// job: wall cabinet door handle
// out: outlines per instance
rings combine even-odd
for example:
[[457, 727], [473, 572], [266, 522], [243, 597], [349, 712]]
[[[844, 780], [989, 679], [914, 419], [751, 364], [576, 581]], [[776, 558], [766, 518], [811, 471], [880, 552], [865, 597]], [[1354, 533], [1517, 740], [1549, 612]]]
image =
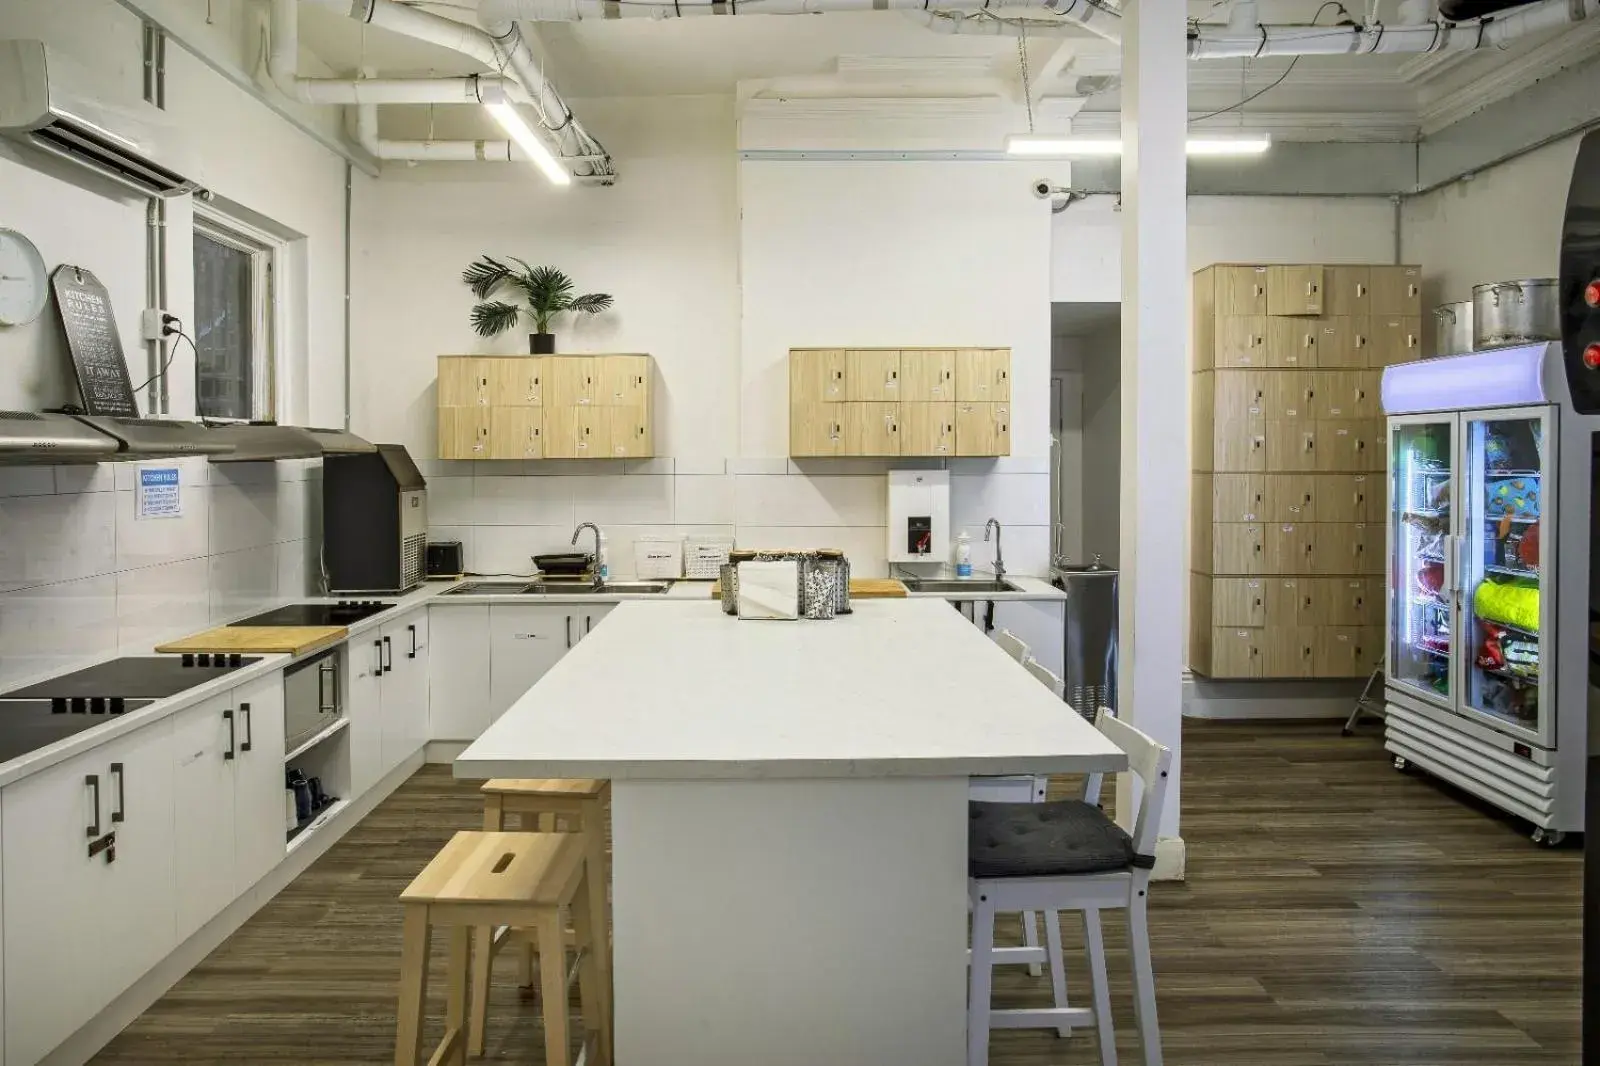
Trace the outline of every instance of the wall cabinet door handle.
[[236, 753], [236, 730], [233, 710], [229, 709], [222, 712], [222, 716], [228, 727], [228, 746], [223, 756], [225, 760], [234, 760]]
[[238, 749], [243, 752], [248, 752], [252, 750], [253, 742], [253, 729], [250, 703], [242, 702], [239, 706], [238, 710], [245, 727], [245, 737]]
[[91, 839], [99, 836], [101, 832], [100, 807], [100, 788], [98, 775], [91, 774], [86, 776], [86, 786], [92, 793], [92, 821], [86, 828], [86, 836]]
[[111, 814], [110, 820], [114, 823], [122, 823], [125, 819], [125, 779], [124, 764], [120, 762], [115, 762], [110, 765], [110, 774], [116, 778], [116, 805]]

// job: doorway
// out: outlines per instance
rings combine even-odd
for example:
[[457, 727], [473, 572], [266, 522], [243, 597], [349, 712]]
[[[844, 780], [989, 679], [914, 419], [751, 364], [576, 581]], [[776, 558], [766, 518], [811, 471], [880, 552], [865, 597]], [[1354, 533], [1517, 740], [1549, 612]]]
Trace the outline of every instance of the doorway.
[[1071, 564], [1088, 563], [1098, 557], [1106, 566], [1116, 567], [1120, 532], [1120, 304], [1115, 302], [1057, 302], [1052, 304], [1051, 416], [1052, 420], [1051, 492], [1053, 529], [1052, 552], [1057, 560]]

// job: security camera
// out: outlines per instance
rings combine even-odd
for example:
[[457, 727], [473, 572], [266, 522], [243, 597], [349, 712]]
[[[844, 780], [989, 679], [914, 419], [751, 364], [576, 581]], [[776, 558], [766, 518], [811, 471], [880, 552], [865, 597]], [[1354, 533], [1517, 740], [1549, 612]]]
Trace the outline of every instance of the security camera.
[[1047, 179], [1037, 179], [1031, 183], [1031, 190], [1037, 199], [1049, 199], [1054, 195], [1064, 190], [1052, 185]]

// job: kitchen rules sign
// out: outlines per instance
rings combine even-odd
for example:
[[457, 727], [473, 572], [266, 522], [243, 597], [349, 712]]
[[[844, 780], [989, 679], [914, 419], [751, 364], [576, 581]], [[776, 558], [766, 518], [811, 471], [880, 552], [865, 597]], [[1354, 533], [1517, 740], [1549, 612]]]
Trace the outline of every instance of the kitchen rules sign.
[[137, 489], [137, 518], [142, 519], [173, 518], [182, 516], [179, 471], [176, 467], [143, 467], [138, 469], [139, 479]]

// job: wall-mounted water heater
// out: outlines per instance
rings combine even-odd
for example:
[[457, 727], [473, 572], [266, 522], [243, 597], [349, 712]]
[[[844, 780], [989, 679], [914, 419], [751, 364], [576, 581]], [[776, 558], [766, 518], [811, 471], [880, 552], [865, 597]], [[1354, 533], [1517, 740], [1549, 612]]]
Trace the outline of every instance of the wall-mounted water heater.
[[949, 531], [950, 487], [948, 471], [889, 471], [887, 560], [899, 563], [931, 562], [944, 563], [949, 562]]

